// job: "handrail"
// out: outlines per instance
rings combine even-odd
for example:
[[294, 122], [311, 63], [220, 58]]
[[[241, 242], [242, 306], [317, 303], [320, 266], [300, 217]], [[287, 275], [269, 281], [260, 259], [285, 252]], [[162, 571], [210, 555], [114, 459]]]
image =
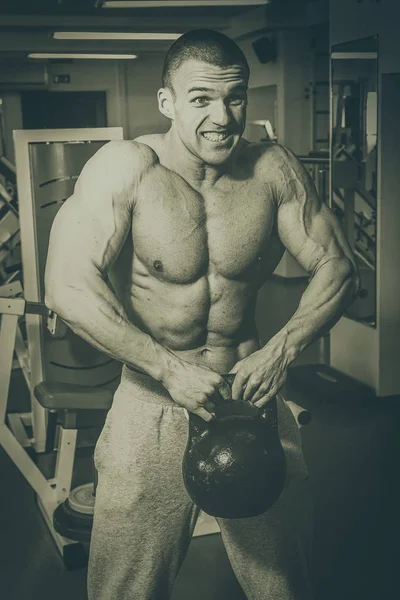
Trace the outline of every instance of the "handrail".
[[0, 182], [0, 200], [4, 202], [7, 206], [10, 211], [13, 212], [16, 217], [20, 217], [17, 209], [13, 206], [12, 202], [12, 198], [8, 192]]
[[355, 190], [371, 208], [375, 210], [376, 208], [376, 199], [366, 190], [359, 186], [358, 186], [354, 188]]
[[330, 161], [330, 159], [325, 157], [317, 157], [305, 155], [297, 155], [297, 157], [302, 163], [306, 164], [325, 165], [329, 165]]
[[297, 158], [305, 165], [310, 165], [312, 170], [312, 178], [316, 187], [317, 192], [322, 202], [326, 202], [327, 198], [327, 174], [329, 171], [329, 165], [330, 161], [328, 156], [317, 156], [314, 153], [314, 157], [310, 152], [310, 155], [297, 155]]
[[2, 172], [5, 177], [7, 177], [14, 185], [16, 182], [16, 167], [4, 156], [0, 156], [0, 172]]
[[[375, 246], [376, 244], [376, 240], [367, 232], [362, 224], [357, 222], [358, 221], [354, 221], [355, 228], [363, 234], [367, 239], [370, 243], [371, 245]], [[334, 205], [340, 210], [341, 214], [343, 214], [345, 209], [340, 206], [334, 196], [333, 201]], [[361, 214], [356, 211], [354, 211], [355, 216], [359, 219], [361, 220]], [[342, 199], [338, 194], [338, 196], [342, 201]], [[336, 195], [336, 190], [335, 193]]]
[[369, 267], [371, 270], [375, 272], [376, 271], [376, 267], [356, 248], [354, 250], [355, 255], [363, 261], [365, 265]]

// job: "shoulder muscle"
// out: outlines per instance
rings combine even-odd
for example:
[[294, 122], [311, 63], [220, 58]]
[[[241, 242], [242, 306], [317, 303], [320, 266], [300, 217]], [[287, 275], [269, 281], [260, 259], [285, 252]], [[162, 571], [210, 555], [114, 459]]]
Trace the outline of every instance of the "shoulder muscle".
[[158, 162], [157, 156], [152, 149], [141, 143], [122, 140], [107, 143], [87, 162], [82, 171], [75, 187], [74, 194], [85, 196], [90, 191], [90, 195], [87, 199], [93, 198], [93, 188], [97, 190], [101, 196], [105, 195], [109, 198], [119, 199], [130, 207], [134, 205], [136, 187], [145, 172]]
[[146, 146], [126, 141], [114, 141], [106, 144], [86, 163], [78, 179], [73, 194], [58, 212], [53, 223], [50, 237], [47, 272], [55, 274], [57, 270], [61, 275], [72, 279], [93, 268], [102, 274], [106, 273], [117, 257], [131, 228], [131, 219], [134, 208], [135, 191], [144, 173], [156, 163], [157, 158], [154, 152]]

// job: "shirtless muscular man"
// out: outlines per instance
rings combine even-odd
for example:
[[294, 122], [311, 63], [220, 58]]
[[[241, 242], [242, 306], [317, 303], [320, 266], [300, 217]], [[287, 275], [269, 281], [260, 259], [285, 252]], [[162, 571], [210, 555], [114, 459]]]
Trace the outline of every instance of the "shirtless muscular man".
[[[189, 429], [185, 409], [208, 420], [213, 418], [213, 397], [242, 398], [261, 406], [277, 395], [290, 365], [307, 346], [332, 327], [355, 296], [359, 287], [356, 264], [340, 225], [326, 204], [320, 202], [310, 177], [291, 151], [276, 143], [250, 143], [243, 139], [249, 69], [243, 53], [230, 38], [210, 30], [198, 30], [183, 35], [171, 46], [164, 63], [162, 87], [158, 93], [159, 110], [172, 122], [166, 134], [146, 135], [135, 140], [111, 142], [102, 147], [86, 164], [72, 194], [55, 218], [51, 234], [46, 272], [46, 302], [78, 335], [103, 352], [123, 363], [122, 379], [95, 450], [95, 460], [99, 475], [89, 566], [88, 582], [89, 600], [167, 600], [188, 547], [199, 510], [187, 496], [180, 467]], [[219, 519], [222, 537], [235, 574], [249, 600], [308, 600], [313, 597], [309, 567], [312, 530], [307, 476], [297, 424], [285, 400], [278, 394], [279, 435], [287, 457], [287, 480], [279, 501], [263, 515], [248, 519]], [[285, 247], [311, 276], [296, 313], [264, 347], [260, 347], [255, 324], [256, 293], [279, 263]], [[232, 392], [220, 374], [236, 373]]]

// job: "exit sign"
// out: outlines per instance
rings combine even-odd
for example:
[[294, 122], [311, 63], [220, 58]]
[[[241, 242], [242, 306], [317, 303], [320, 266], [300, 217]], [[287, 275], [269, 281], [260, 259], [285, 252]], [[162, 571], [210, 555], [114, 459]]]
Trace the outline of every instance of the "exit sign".
[[54, 84], [66, 84], [70, 83], [70, 75], [68, 74], [55, 74], [54, 76], [53, 74], [52, 80]]

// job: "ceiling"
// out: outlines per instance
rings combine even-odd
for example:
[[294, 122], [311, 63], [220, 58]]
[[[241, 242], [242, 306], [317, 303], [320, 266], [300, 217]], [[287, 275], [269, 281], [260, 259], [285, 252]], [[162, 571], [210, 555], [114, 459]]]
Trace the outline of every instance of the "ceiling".
[[[102, 52], [147, 54], [167, 51], [172, 41], [134, 41], [54, 40], [51, 35], [55, 31], [88, 31], [155, 32], [183, 33], [195, 28], [213, 28], [221, 31], [229, 30], [233, 19], [241, 18], [257, 6], [208, 6], [198, 7], [188, 6], [188, 0], [179, 0], [183, 6], [172, 8], [145, 8], [117, 9], [101, 8], [101, 0], [0, 0], [0, 61], [25, 60], [28, 52], [90, 52], [97, 53]], [[289, 14], [293, 14], [313, 0], [270, 0], [270, 5], [258, 6], [258, 10]]]
[[[219, 1], [215, 0], [215, 6], [197, 7], [190, 6], [192, 0], [175, 0], [182, 6], [159, 8], [160, 0], [147, 0], [150, 6], [153, 2], [155, 7], [109, 8], [102, 8], [103, 0], [2, 0], [0, 4], [0, 14], [25, 15], [29, 14], [44, 15], [106, 15], [110, 17], [117, 16], [129, 16], [136, 15], [140, 17], [147, 16], [159, 17], [170, 16], [204, 15], [227, 17], [235, 16], [247, 11], [251, 8], [251, 0], [247, 0], [249, 6], [239, 6], [240, 0], [231, 0], [231, 6], [217, 6]], [[254, 0], [254, 5], [260, 4], [261, 0]], [[140, 4], [144, 4], [140, 0], [136, 0]], [[167, 4], [168, 0], [161, 0]]]

